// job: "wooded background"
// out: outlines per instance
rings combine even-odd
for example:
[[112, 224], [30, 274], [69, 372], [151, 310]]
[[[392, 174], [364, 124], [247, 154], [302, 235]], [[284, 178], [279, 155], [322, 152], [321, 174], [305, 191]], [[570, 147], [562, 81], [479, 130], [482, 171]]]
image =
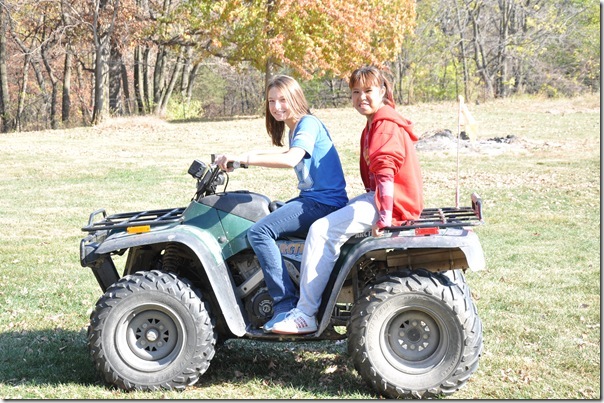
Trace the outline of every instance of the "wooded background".
[[94, 125], [111, 116], [151, 114], [172, 119], [189, 119], [261, 114], [266, 79], [279, 72], [298, 77], [313, 108], [349, 105], [348, 73], [363, 64], [375, 64], [390, 69], [398, 104], [457, 99], [462, 94], [469, 103], [523, 94], [537, 94], [553, 97], [600, 91], [600, 5], [590, 0], [224, 0], [0, 0], [0, 132]]

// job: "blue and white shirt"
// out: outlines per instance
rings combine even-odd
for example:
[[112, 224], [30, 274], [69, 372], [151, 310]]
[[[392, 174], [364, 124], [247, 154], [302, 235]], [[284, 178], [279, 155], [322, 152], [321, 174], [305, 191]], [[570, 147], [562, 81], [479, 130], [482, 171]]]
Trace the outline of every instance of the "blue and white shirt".
[[305, 115], [298, 122], [294, 130], [289, 133], [289, 148], [296, 147], [303, 149], [306, 153], [304, 157], [294, 168], [299, 181], [300, 197], [309, 197], [318, 202], [328, 205], [342, 207], [349, 201], [345, 190], [346, 184], [339, 156], [327, 129], [319, 119], [312, 115]]

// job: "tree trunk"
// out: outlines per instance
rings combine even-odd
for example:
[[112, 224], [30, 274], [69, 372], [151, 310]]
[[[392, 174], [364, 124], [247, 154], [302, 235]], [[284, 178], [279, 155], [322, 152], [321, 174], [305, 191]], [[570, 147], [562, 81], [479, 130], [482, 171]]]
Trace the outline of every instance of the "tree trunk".
[[58, 107], [58, 91], [59, 81], [56, 75], [55, 76], [53, 61], [49, 55], [49, 50], [52, 51], [57, 42], [54, 38], [54, 34], [51, 30], [47, 31], [46, 26], [43, 30], [42, 43], [40, 47], [40, 54], [45, 68], [51, 84], [51, 96], [49, 101], [50, 117], [50, 123], [51, 129], [55, 130], [58, 129], [58, 115], [57, 111]]
[[462, 25], [459, 7], [457, 0], [455, 0], [456, 16], [456, 22], [459, 33], [460, 39], [459, 41], [460, 57], [462, 65], [463, 79], [463, 84], [464, 98], [468, 101], [469, 71], [468, 73], [467, 59], [465, 45], [465, 28], [466, 30], [465, 24]]
[[146, 110], [144, 99], [143, 91], [144, 85], [144, 73], [141, 47], [140, 45], [135, 47], [134, 52], [134, 89], [137, 109], [137, 113], [141, 115], [145, 114]]
[[[137, 45], [134, 50], [134, 81], [133, 85], [134, 89], [136, 110], [138, 114], [143, 115], [148, 112], [148, 95], [146, 78], [147, 70], [145, 64], [146, 63], [145, 54], [141, 45]], [[149, 5], [147, 0], [136, 0], [136, 4], [140, 11], [141, 15], [147, 15], [149, 12]]]
[[27, 89], [29, 72], [30, 60], [31, 56], [29, 53], [25, 55], [24, 61], [23, 72], [23, 77], [21, 86], [18, 97], [17, 114], [16, 112], [15, 122], [16, 130], [19, 131], [21, 130], [21, 120], [23, 113], [25, 102], [25, 98], [27, 94]]
[[0, 131], [4, 133], [9, 132], [11, 128], [11, 121], [9, 107], [10, 102], [8, 82], [7, 63], [6, 43], [7, 29], [7, 20], [4, 7], [0, 7]]
[[156, 61], [153, 74], [153, 106], [154, 114], [159, 115], [161, 107], [161, 101], [162, 93], [164, 89], [163, 86], [165, 79], [165, 67], [166, 51], [164, 46], [160, 46], [157, 52]]
[[[265, 93], [269, 82], [272, 78], [274, 73], [274, 62], [269, 54], [266, 61], [265, 70], [265, 82], [264, 91]], [[274, 13], [274, 11], [276, 0], [267, 0], [266, 19], [267, 26], [268, 25]], [[269, 29], [267, 33], [267, 38], [271, 38], [275, 35], [272, 29]], [[264, 95], [263, 99], [266, 97]]]
[[499, 9], [501, 13], [499, 20], [499, 32], [497, 52], [497, 65], [496, 69], [497, 73], [495, 80], [496, 96], [502, 98], [507, 96], [508, 67], [507, 54], [510, 23], [512, 16], [513, 3], [506, 0], [499, 0]]
[[62, 95], [62, 122], [65, 123], [69, 122], [70, 118], [71, 106], [71, 83], [72, 61], [73, 56], [69, 47], [65, 55], [64, 68], [64, 73]]
[[106, 30], [101, 31], [101, 24], [99, 20], [99, 10], [105, 7], [109, 0], [100, 0], [94, 14], [93, 30], [95, 54], [94, 69], [94, 102], [92, 124], [98, 124], [103, 120], [108, 112], [108, 106], [105, 101], [108, 96], [108, 61], [110, 57], [110, 50], [111, 40], [118, 12], [120, 11], [119, 0], [113, 0], [113, 13], [111, 21]]
[[188, 86], [188, 82], [190, 75], [191, 70], [193, 66], [191, 62], [192, 54], [192, 46], [187, 46], [185, 50], [185, 54], [183, 66], [181, 74], [180, 87], [180, 91], [183, 101], [185, 100], [186, 96], [186, 91]]
[[473, 33], [473, 37], [472, 41], [474, 50], [474, 60], [477, 69], [477, 73], [482, 77], [485, 91], [485, 98], [492, 99], [494, 96], [493, 80], [492, 80], [487, 61], [481, 42], [481, 35], [480, 26], [476, 18], [477, 10], [468, 10], [471, 21]]
[[187, 103], [190, 103], [192, 96], [194, 82], [201, 65], [200, 63], [196, 63], [193, 67], [189, 74], [189, 77], [186, 91], [186, 95]]
[[[41, 48], [41, 54], [44, 65], [51, 83], [51, 96], [49, 101], [50, 105], [50, 125], [53, 130], [58, 129], [57, 108], [58, 100], [58, 80], [55, 75], [50, 62], [48, 58], [47, 52], [47, 48], [43, 45]], [[48, 41], [47, 44], [51, 44]]]
[[164, 92], [162, 90], [162, 94], [159, 111], [159, 116], [163, 117], [166, 114], [168, 103], [178, 78], [179, 77], [182, 64], [182, 58], [179, 56], [177, 60], [168, 85]]
[[143, 54], [142, 62], [143, 74], [143, 100], [145, 104], [145, 108], [146, 112], [151, 112], [151, 105], [149, 104], [151, 97], [150, 98], [149, 73], [149, 66], [150, 48], [146, 45]]
[[267, 87], [274, 74], [274, 65], [271, 59], [272, 58], [269, 58], [266, 63], [265, 72], [265, 82], [264, 89], [266, 92]]
[[[86, 126], [92, 123], [92, 115], [88, 103], [81, 93], [78, 97], [81, 115], [82, 117], [82, 125]], [[85, 82], [83, 68], [80, 63], [76, 63], [76, 74], [78, 86], [80, 88], [85, 88], [84, 80]]]
[[109, 61], [109, 109], [111, 113], [120, 115], [123, 113], [122, 90], [122, 82], [121, 71], [122, 57], [118, 50], [112, 45]]
[[123, 92], [125, 113], [131, 116], [132, 112], [131, 101], [132, 103], [131, 95], [129, 89], [129, 82], [127, 69], [122, 59], [120, 61], [120, 70]]
[[105, 116], [105, 98], [106, 84], [105, 86], [106, 68], [107, 64], [106, 59], [109, 52], [106, 50], [105, 41], [101, 40], [96, 47], [94, 66], [94, 101], [92, 123], [95, 125], [101, 122]]

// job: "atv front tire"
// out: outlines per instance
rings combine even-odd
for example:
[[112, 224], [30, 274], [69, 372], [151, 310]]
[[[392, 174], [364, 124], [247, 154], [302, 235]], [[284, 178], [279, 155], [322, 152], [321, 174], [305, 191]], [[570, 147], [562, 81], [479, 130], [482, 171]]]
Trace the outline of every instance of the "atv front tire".
[[382, 395], [391, 398], [426, 398], [453, 393], [463, 386], [478, 366], [478, 361], [482, 348], [482, 326], [469, 293], [445, 276], [422, 270], [406, 271], [393, 275], [388, 275], [366, 288], [354, 307], [348, 329], [348, 349], [355, 367], [363, 379]]
[[111, 286], [99, 300], [91, 316], [88, 332], [88, 345], [96, 368], [106, 382], [125, 390], [183, 389], [188, 385], [194, 384], [207, 369], [215, 351], [216, 336], [207, 306], [196, 289], [187, 281], [173, 274], [155, 270], [127, 275]]

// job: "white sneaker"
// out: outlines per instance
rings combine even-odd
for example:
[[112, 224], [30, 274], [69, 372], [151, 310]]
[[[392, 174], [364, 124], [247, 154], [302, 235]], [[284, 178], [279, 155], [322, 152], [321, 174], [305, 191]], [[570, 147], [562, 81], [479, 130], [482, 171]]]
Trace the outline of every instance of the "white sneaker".
[[275, 323], [282, 321], [287, 317], [288, 312], [282, 312], [278, 314], [273, 316], [270, 320], [263, 325], [263, 328], [265, 332], [271, 332], [273, 327]]
[[272, 328], [272, 333], [285, 334], [303, 334], [312, 333], [317, 331], [317, 324], [315, 316], [308, 316], [298, 309], [294, 307], [287, 315], [285, 319], [274, 324]]

